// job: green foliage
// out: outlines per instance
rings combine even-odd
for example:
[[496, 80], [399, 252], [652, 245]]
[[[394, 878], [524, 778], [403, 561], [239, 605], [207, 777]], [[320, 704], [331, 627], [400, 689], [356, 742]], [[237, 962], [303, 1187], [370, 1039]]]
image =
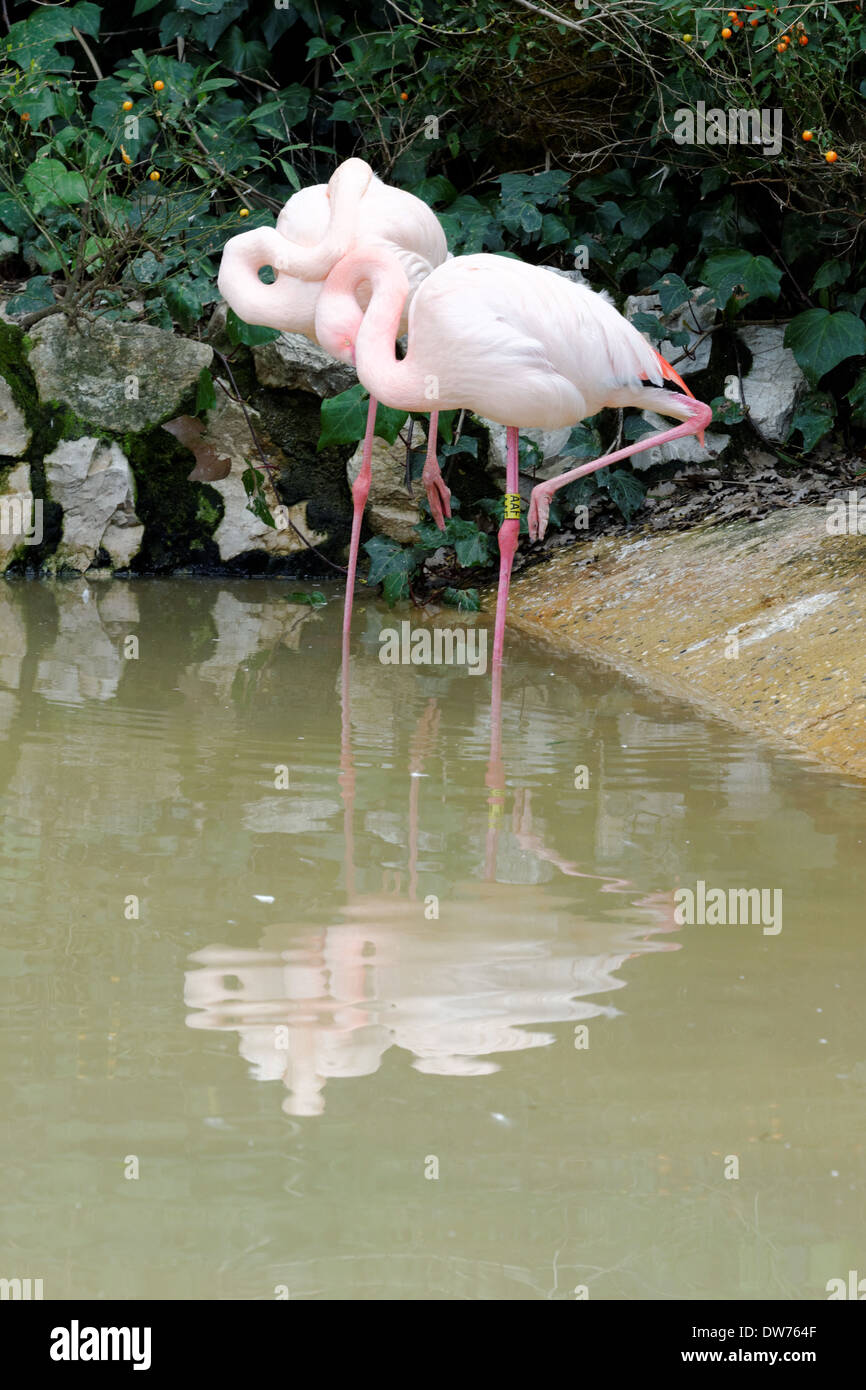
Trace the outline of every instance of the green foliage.
[[[336, 445], [354, 442], [363, 438], [366, 430], [369, 402], [369, 395], [358, 382], [336, 396], [323, 400], [321, 411], [321, 432], [317, 446], [319, 450]], [[395, 442], [408, 417], [407, 413], [390, 409], [379, 404], [376, 411], [375, 434], [391, 444]]]

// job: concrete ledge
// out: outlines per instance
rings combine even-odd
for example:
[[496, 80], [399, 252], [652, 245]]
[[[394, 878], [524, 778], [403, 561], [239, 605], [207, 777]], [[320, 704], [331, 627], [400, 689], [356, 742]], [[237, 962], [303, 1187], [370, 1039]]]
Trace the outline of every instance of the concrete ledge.
[[780, 510], [758, 523], [709, 524], [689, 531], [584, 542], [514, 580], [509, 624], [558, 646], [592, 655], [651, 685], [686, 698], [737, 723], [793, 745], [838, 770], [866, 779], [866, 535], [827, 535], [827, 513], [822, 506]]

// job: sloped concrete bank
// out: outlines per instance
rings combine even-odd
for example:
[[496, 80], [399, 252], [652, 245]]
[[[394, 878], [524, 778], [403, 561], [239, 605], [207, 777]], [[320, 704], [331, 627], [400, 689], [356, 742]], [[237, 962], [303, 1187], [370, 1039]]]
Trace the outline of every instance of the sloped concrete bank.
[[[598, 657], [648, 684], [683, 697], [773, 739], [786, 741], [835, 769], [866, 779], [866, 534], [857, 534], [856, 507], [850, 508], [847, 534], [829, 534], [827, 508], [802, 506], [779, 511], [756, 523], [709, 524], [678, 533], [603, 538], [574, 547], [515, 579], [508, 621], [516, 628], [565, 648]], [[861, 525], [866, 532], [866, 504]]]

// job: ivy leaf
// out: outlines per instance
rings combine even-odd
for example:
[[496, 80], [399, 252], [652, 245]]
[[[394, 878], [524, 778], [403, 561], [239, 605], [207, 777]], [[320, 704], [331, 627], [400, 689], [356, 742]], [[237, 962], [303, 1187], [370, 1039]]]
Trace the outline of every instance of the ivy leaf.
[[[391, 538], [380, 536], [374, 536], [363, 546], [370, 559], [370, 567], [368, 575], [368, 583], [372, 585], [383, 583], [389, 579], [399, 578], [406, 581], [406, 595], [408, 595], [408, 575], [415, 566], [414, 547], [404, 548]], [[397, 597], [405, 596], [399, 593]]]
[[297, 591], [293, 591], [285, 596], [287, 602], [295, 604], [301, 604], [313, 607], [318, 607], [326, 605], [328, 601], [325, 595], [321, 591], [315, 590], [311, 592]]
[[[331, 398], [322, 401], [321, 412], [321, 432], [317, 446], [318, 451], [336, 444], [354, 443], [363, 438], [365, 434], [369, 401], [368, 394], [360, 383]], [[407, 413], [385, 407], [380, 404], [377, 408], [375, 434], [390, 444], [394, 443], [407, 418]]]
[[443, 590], [442, 595], [443, 602], [461, 611], [472, 612], [480, 612], [480, 597], [477, 589], [459, 589], [448, 587]]
[[866, 424], [866, 369], [860, 375], [854, 385], [848, 393], [847, 398], [851, 404], [853, 416], [862, 424]]
[[565, 447], [561, 452], [561, 457], [573, 457], [579, 459], [588, 459], [598, 457], [601, 449], [601, 440], [597, 431], [582, 423], [573, 427]]
[[714, 251], [707, 259], [703, 271], [703, 277], [715, 293], [719, 305], [723, 307], [727, 305], [735, 291], [740, 287], [751, 302], [765, 297], [775, 301], [780, 294], [781, 271], [766, 257], [735, 248]]
[[866, 324], [848, 311], [831, 312], [823, 308], [814, 308], [801, 313], [787, 325], [783, 346], [790, 348], [810, 384], [815, 387], [821, 378], [848, 357], [866, 355]]
[[473, 566], [486, 564], [489, 558], [489, 541], [487, 535], [471, 522], [458, 522], [457, 526], [468, 528], [455, 542], [455, 551], [458, 562], [462, 568], [468, 568]]
[[33, 200], [34, 210], [38, 213], [51, 204], [56, 204], [68, 206], [87, 201], [89, 194], [87, 185], [81, 174], [68, 170], [61, 161], [50, 157], [36, 159], [25, 172], [23, 181]]
[[51, 306], [55, 303], [55, 297], [52, 291], [50, 278], [46, 276], [35, 276], [28, 280], [23, 290], [9, 299], [6, 306], [7, 312], [12, 315], [32, 313]]
[[799, 428], [803, 441], [803, 450], [808, 453], [832, 427], [835, 422], [835, 408], [831, 397], [825, 393], [808, 395], [799, 405], [793, 417], [788, 435], [789, 440], [793, 432]]
[[197, 415], [214, 407], [216, 403], [216, 393], [214, 383], [210, 372], [207, 368], [203, 368], [199, 375], [197, 386], [196, 403], [195, 410]]
[[306, 55], [306, 59], [309, 61], [322, 56], [327, 56], [333, 51], [331, 45], [324, 39], [320, 37], [314, 37], [308, 40]]
[[615, 470], [611, 472], [604, 470], [598, 474], [598, 487], [607, 491], [627, 522], [629, 521], [642, 504], [646, 490], [634, 475], [624, 470]]
[[824, 262], [816, 273], [811, 286], [812, 292], [843, 282], [847, 277], [850, 271], [850, 263], [832, 259]]
[[666, 316], [672, 313], [690, 300], [690, 291], [684, 280], [676, 274], [668, 273], [661, 277], [651, 288], [659, 293], [662, 313]]
[[278, 330], [265, 327], [248, 324], [242, 320], [229, 307], [226, 318], [226, 329], [229, 340], [235, 346], [242, 344], [248, 346], [258, 345], [276, 340], [280, 335]]

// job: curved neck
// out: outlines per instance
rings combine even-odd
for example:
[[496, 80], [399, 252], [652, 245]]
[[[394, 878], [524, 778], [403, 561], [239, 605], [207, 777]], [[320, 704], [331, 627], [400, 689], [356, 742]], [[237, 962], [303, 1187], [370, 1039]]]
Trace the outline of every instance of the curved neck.
[[372, 168], [364, 160], [352, 158], [340, 165], [328, 183], [328, 196], [330, 204], [330, 217], [327, 231], [322, 241], [309, 248], [287, 240], [281, 255], [281, 268], [287, 273], [305, 280], [324, 279], [335, 265], [349, 250], [354, 242], [360, 203], [373, 178]]
[[229, 240], [223, 249], [218, 278], [219, 291], [232, 310], [245, 322], [280, 329], [285, 328], [285, 281], [278, 275], [274, 283], [267, 285], [259, 277], [258, 272], [262, 267], [271, 266], [285, 245], [285, 241], [273, 228], [261, 227], [237, 235]]
[[329, 275], [322, 298], [331, 291], [354, 298], [361, 281], [368, 280], [372, 287], [372, 295], [358, 332], [355, 347], [355, 368], [360, 381], [375, 398], [384, 404], [400, 409], [417, 408], [408, 404], [408, 398], [421, 394], [422, 403], [417, 409], [429, 409], [429, 404], [423, 404], [423, 383], [416, 372], [411, 350], [402, 361], [396, 358], [396, 342], [410, 287], [405, 271], [396, 257], [378, 249], [368, 248], [346, 256]]

